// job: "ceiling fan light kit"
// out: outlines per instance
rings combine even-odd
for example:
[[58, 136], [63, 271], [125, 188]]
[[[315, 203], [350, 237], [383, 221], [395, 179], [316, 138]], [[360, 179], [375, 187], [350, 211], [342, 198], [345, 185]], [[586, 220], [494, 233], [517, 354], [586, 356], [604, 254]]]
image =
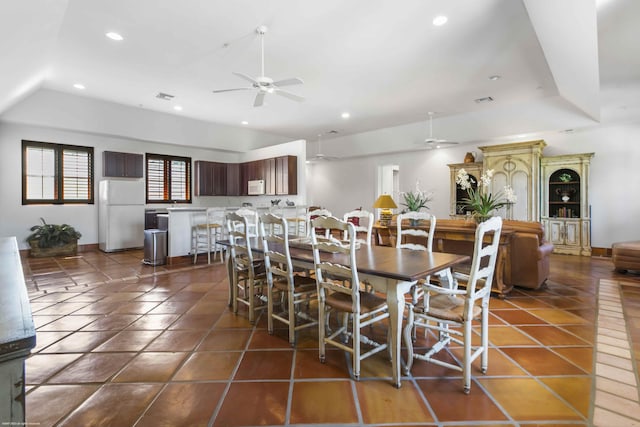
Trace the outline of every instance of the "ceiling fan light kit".
[[423, 143], [428, 149], [439, 148], [443, 145], [454, 145], [458, 144], [457, 142], [449, 141], [445, 139], [438, 139], [433, 137], [433, 123], [432, 123], [434, 112], [428, 112], [429, 118], [429, 137], [424, 140]]
[[247, 87], [226, 89], [217, 90], [213, 90], [213, 93], [218, 93], [243, 90], [257, 90], [258, 92], [254, 100], [254, 107], [261, 107], [264, 103], [264, 99], [267, 94], [276, 94], [298, 102], [304, 101], [304, 97], [292, 93], [281, 88], [283, 86], [295, 85], [304, 83], [302, 79], [295, 77], [275, 81], [271, 78], [265, 76], [264, 57], [264, 36], [269, 29], [265, 26], [260, 26], [256, 28], [256, 33], [261, 37], [261, 75], [255, 78], [243, 73], [237, 72], [233, 72], [233, 74], [251, 83], [251, 86]]

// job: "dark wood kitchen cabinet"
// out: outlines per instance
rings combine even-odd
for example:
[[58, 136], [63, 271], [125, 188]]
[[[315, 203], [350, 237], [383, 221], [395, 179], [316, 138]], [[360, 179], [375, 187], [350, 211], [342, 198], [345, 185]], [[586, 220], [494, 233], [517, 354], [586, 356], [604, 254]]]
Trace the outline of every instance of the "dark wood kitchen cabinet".
[[297, 195], [297, 156], [282, 156], [275, 159], [276, 161], [276, 194], [281, 195]]
[[[241, 165], [237, 163], [228, 163], [227, 166], [227, 179], [226, 196], [237, 196], [241, 195]], [[246, 191], [246, 184], [245, 189]]]
[[240, 187], [241, 195], [248, 195], [248, 181], [259, 180], [264, 180], [264, 160], [257, 160], [255, 161], [246, 162], [240, 164]]
[[195, 196], [222, 196], [227, 195], [227, 164], [225, 163], [204, 161], [195, 161], [196, 185]]
[[276, 158], [270, 158], [263, 160], [263, 166], [265, 186], [265, 195], [277, 195], [277, 163]]
[[103, 151], [103, 176], [108, 177], [116, 177], [139, 178], [143, 177], [144, 162], [144, 158], [142, 154], [128, 153], [123, 152]]

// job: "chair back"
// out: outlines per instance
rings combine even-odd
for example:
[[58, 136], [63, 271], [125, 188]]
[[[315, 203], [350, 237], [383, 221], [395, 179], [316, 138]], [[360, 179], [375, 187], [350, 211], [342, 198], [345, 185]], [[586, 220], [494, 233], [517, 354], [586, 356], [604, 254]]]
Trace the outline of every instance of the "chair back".
[[[348, 221], [354, 223], [357, 241], [362, 244], [371, 245], [371, 240], [372, 230], [374, 219], [373, 213], [363, 210], [356, 210], [345, 213], [343, 217], [343, 221]], [[365, 239], [357, 237], [359, 232], [367, 234], [366, 235]], [[346, 230], [343, 234], [343, 239], [348, 240], [348, 234]]]
[[[397, 229], [396, 236], [396, 248], [402, 248], [414, 250], [419, 250], [432, 252], [433, 238], [436, 226], [436, 217], [432, 214], [426, 212], [414, 211], [409, 212], [398, 215], [396, 219], [396, 225]], [[414, 221], [427, 221], [429, 224], [429, 230], [420, 229], [410, 224]], [[424, 238], [424, 244], [408, 242], [403, 242], [404, 238], [409, 236]]]
[[249, 237], [258, 237], [257, 227], [258, 225], [258, 215], [257, 210], [246, 207], [242, 207], [235, 211], [236, 214], [246, 218], [247, 220], [248, 229], [247, 233]]
[[[309, 233], [312, 227], [310, 222], [317, 217], [321, 217], [322, 216], [327, 217], [331, 217], [332, 213], [326, 209], [321, 208], [319, 209], [308, 210], [306, 214], [306, 224], [307, 222], [306, 228]], [[325, 238], [329, 237], [331, 230], [326, 228], [324, 229], [321, 227], [317, 227], [317, 232], [324, 236]]]
[[263, 248], [265, 266], [269, 283], [273, 283], [274, 275], [284, 279], [292, 286], [293, 280], [293, 267], [290, 254], [289, 244], [288, 227], [287, 220], [271, 213], [267, 213], [260, 216], [259, 225], [259, 233]]
[[[502, 218], [495, 216], [483, 222], [478, 225], [475, 234], [474, 253], [467, 285], [467, 294], [471, 303], [478, 298], [489, 298], [493, 279], [499, 246], [500, 237], [502, 226]], [[476, 291], [478, 281], [482, 280], [486, 284], [478, 291]], [[485, 235], [489, 233], [493, 233], [489, 242], [485, 242]]]
[[221, 207], [211, 207], [206, 209], [207, 223], [210, 228], [224, 228], [226, 219], [225, 212], [225, 208]]
[[254, 261], [251, 246], [250, 237], [247, 232], [249, 226], [247, 218], [236, 213], [232, 212], [226, 214], [226, 228], [230, 245], [230, 255], [233, 267], [236, 272], [247, 272], [251, 278], [254, 278]]
[[[360, 313], [360, 304], [359, 281], [356, 262], [356, 247], [355, 228], [352, 223], [333, 217], [318, 216], [311, 221], [311, 234], [314, 262], [319, 298], [325, 299], [327, 291], [332, 292], [337, 292], [350, 295], [352, 300], [352, 313]], [[347, 233], [348, 244], [344, 244], [334, 239], [323, 239], [315, 234], [317, 228], [338, 230]], [[328, 260], [322, 260], [320, 252], [346, 255], [344, 261], [339, 264], [335, 264]]]

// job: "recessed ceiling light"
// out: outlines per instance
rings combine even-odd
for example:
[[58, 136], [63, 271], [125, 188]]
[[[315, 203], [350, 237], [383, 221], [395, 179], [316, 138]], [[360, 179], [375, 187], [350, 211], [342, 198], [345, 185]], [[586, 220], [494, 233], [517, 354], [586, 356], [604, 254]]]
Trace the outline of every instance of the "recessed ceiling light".
[[249, 122], [245, 120], [240, 123], [243, 125], [248, 125], [249, 123]]
[[84, 85], [80, 83], [77, 83], [73, 85], [73, 87], [79, 90], [84, 90], [85, 88], [85, 86]]
[[109, 32], [105, 34], [105, 36], [113, 40], [117, 41], [121, 41], [124, 39], [119, 33], [113, 32]]
[[350, 117], [350, 113], [346, 112], [343, 112], [341, 115], [342, 118], [345, 119], [351, 118]]
[[432, 22], [433, 22], [433, 25], [437, 26], [441, 26], [445, 24], [448, 20], [448, 19], [446, 16], [442, 15], [435, 17]]
[[500, 79], [502, 77], [499, 75], [493, 75], [488, 78], [488, 79], [492, 81], [495, 81]]
[[172, 108], [174, 108], [174, 110], [178, 111], [182, 111], [183, 109], [183, 107], [179, 105], [176, 105]]

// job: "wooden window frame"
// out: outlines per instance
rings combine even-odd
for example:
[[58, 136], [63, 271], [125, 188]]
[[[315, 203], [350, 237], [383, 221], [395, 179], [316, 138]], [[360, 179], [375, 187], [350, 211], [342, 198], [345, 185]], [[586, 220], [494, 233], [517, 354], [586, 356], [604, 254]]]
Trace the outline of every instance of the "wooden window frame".
[[[45, 204], [94, 204], [94, 148], [91, 147], [25, 140], [22, 140], [22, 205]], [[51, 199], [29, 199], [27, 196], [27, 148], [30, 147], [50, 149], [54, 151], [54, 197]], [[64, 166], [63, 155], [65, 150], [71, 151], [84, 152], [88, 154], [88, 175], [86, 178], [88, 181], [88, 190], [89, 194], [87, 199], [67, 199], [64, 195]]]
[[[149, 153], [145, 153], [145, 199], [147, 204], [160, 203], [192, 203], [192, 158], [186, 157]], [[149, 181], [150, 177], [149, 170], [149, 160], [160, 160], [164, 162], [163, 173], [163, 200], [149, 199]], [[186, 199], [175, 199], [171, 193], [171, 161], [180, 161], [185, 163], [186, 167], [186, 179], [184, 191], [186, 195]]]

